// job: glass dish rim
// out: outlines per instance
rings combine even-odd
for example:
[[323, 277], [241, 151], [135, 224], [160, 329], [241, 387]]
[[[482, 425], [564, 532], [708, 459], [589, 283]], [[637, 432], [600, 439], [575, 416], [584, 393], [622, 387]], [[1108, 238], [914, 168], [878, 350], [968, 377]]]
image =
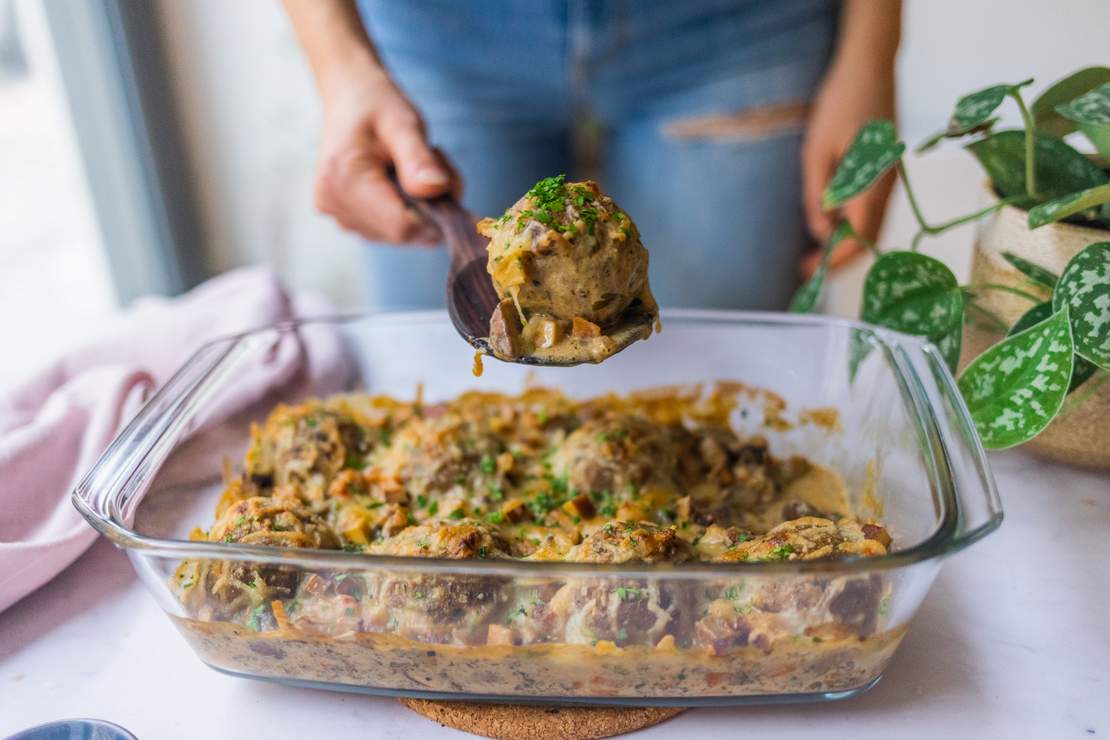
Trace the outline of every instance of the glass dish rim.
[[[358, 571], [382, 568], [428, 574], [473, 574], [519, 577], [597, 577], [691, 579], [746, 574], [854, 573], [891, 570], [954, 554], [992, 532], [1002, 523], [1003, 509], [980, 439], [975, 435], [971, 452], [992, 513], [986, 520], [964, 533], [956, 531], [963, 509], [951, 475], [930, 482], [930, 487], [939, 484], [942, 508], [940, 522], [929, 536], [907, 549], [873, 557], [731, 563], [574, 563], [504, 559], [467, 559], [427, 558], [186, 540], [145, 535], [126, 525], [118, 507], [118, 496], [170, 427], [162, 428], [153, 444], [144, 451], [129, 475], [113, 479], [118, 484], [108, 517], [93, 507], [85, 498], [116, 444], [130, 432], [150, 405], [163, 397], [196, 360], [220, 345], [226, 345], [198, 379], [181, 394], [182, 405], [169, 415], [171, 419], [182, 416], [187, 402], [208, 383], [242, 341], [267, 333], [295, 332], [299, 327], [320, 324], [344, 324], [362, 321], [447, 323], [449, 318], [445, 311], [347, 312], [288, 320], [212, 339], [199, 346], [171, 377], [148, 398], [145, 406], [119, 433], [72, 491], [71, 500], [89, 524], [131, 555], [185, 559], [212, 559], [295, 565], [305, 568]], [[946, 465], [949, 456], [934, 408], [914, 369], [898, 361], [898, 352], [917, 352], [943, 371], [936, 380], [957, 399], [954, 410], [966, 424], [971, 424], [970, 415], [938, 350], [927, 340], [851, 319], [824, 315], [709, 309], [673, 309], [661, 311], [665, 332], [667, 323], [764, 325], [829, 326], [864, 331], [883, 349], [888, 365], [903, 386], [910, 380], [907, 412], [917, 424], [928, 423], [933, 456], [939, 451]], [[931, 479], [938, 475], [923, 440], [919, 446]]]

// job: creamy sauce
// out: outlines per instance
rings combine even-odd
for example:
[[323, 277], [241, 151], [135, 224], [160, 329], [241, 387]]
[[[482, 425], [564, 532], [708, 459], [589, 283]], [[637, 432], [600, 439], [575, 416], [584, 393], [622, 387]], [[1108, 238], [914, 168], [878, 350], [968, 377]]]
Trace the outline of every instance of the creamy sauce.
[[535, 358], [544, 364], [569, 365], [588, 363], [599, 363], [637, 341], [649, 339], [654, 330], [661, 331], [660, 320], [636, 312], [632, 316], [622, 317], [615, 325], [606, 328], [597, 337], [577, 337], [570, 335], [549, 346], [544, 346], [531, 340], [526, 326], [524, 348], [520, 356], [506, 356], [493, 352], [494, 357], [504, 360], [519, 360], [521, 355]]
[[655, 647], [619, 648], [608, 642], [590, 646], [564, 644], [459, 646], [415, 642], [387, 634], [355, 633], [333, 639], [291, 629], [256, 632], [228, 623], [208, 623], [173, 617], [175, 624], [204, 661], [229, 671], [264, 677], [298, 679], [353, 686], [409, 691], [524, 697], [560, 697], [697, 698], [844, 691], [865, 686], [882, 672], [904, 635], [904, 626], [862, 638], [826, 639], [817, 635], [784, 639], [767, 647], [741, 646], [719, 655], [700, 649], [680, 648], [665, 640]]

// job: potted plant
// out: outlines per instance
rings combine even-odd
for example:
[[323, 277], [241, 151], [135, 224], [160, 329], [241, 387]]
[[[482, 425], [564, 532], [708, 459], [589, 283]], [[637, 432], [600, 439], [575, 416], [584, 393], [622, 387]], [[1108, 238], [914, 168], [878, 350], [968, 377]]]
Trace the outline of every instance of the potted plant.
[[[1077, 464], [1110, 468], [1110, 319], [1110, 175], [1104, 163], [1110, 161], [1110, 68], [1095, 67], [1081, 70], [1052, 85], [1027, 107], [1022, 91], [1032, 80], [988, 87], [960, 98], [945, 130], [923, 143], [917, 151], [924, 152], [945, 139], [969, 138], [966, 148], [979, 161], [989, 178], [989, 205], [939, 224], [926, 220], [902, 161], [906, 148], [890, 121], [872, 121], [861, 127], [824, 194], [824, 207], [832, 210], [866, 190], [892, 167], [898, 172], [919, 228], [908, 249], [876, 252], [877, 258], [864, 280], [862, 320], [930, 339], [954, 372], [962, 365], [958, 383], [985, 446], [994, 450], [1027, 443], [1038, 453]], [[970, 221], [981, 221], [970, 284], [961, 286], [944, 263], [917, 252], [921, 240]], [[793, 298], [791, 310], [808, 313], [818, 306], [830, 253], [840, 240], [855, 235], [850, 223], [842, 222], [825, 246], [818, 269]], [[1008, 98], [1018, 106], [1024, 128], [995, 131], [995, 112]], [[1086, 137], [1103, 159], [1082, 154], [1063, 139], [1074, 132]]]

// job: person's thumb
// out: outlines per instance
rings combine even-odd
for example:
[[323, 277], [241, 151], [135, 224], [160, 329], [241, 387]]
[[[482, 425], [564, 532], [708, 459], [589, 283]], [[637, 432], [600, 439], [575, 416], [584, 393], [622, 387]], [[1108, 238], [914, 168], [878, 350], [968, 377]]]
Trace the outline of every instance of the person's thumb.
[[377, 133], [392, 161], [402, 188], [411, 196], [425, 198], [441, 195], [451, 189], [451, 174], [427, 142], [422, 123], [416, 114], [410, 112], [403, 115], [383, 118]]

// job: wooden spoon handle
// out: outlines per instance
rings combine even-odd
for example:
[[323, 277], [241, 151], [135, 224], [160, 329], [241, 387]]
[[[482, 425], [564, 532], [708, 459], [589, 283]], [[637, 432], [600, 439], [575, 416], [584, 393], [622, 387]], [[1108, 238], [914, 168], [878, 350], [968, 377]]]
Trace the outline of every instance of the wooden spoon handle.
[[449, 194], [429, 199], [416, 198], [407, 194], [396, 179], [396, 173], [391, 173], [392, 180], [398, 192], [407, 205], [423, 218], [436, 226], [442, 234], [453, 262], [460, 266], [464, 265], [475, 259], [486, 259], [486, 240], [476, 232], [477, 218], [458, 203], [454, 196]]

